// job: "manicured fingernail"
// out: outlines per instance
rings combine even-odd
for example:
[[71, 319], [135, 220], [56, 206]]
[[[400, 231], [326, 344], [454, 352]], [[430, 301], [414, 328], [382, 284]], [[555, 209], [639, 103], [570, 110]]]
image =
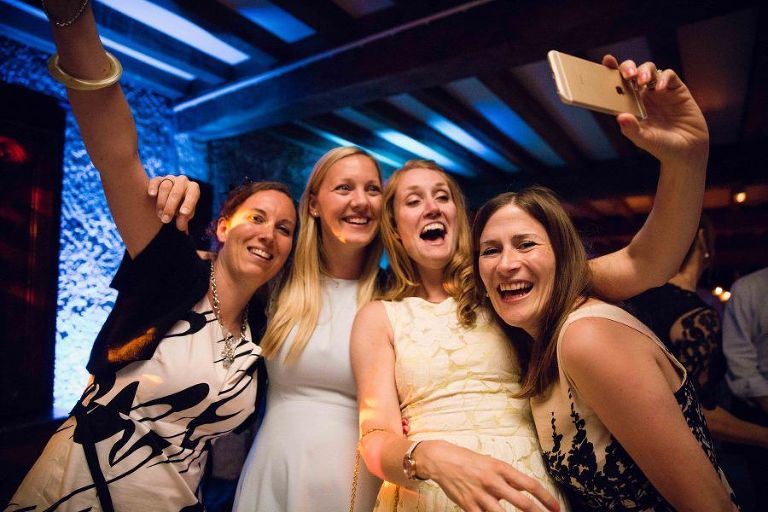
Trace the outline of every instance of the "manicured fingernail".
[[189, 213], [189, 208], [183, 207], [180, 209], [180, 213], [185, 215]]
[[640, 81], [644, 83], [648, 83], [650, 80], [650, 74], [648, 71], [644, 71], [643, 73], [642, 71], [639, 81]]
[[162, 222], [164, 223], [168, 223], [171, 219], [170, 215], [164, 214], [161, 219]]
[[152, 197], [156, 196], [157, 192], [156, 190], [152, 189], [150, 189], [149, 192], [149, 196]]
[[663, 79], [657, 79], [656, 88], [657, 90], [663, 88], [665, 84], [665, 80]]

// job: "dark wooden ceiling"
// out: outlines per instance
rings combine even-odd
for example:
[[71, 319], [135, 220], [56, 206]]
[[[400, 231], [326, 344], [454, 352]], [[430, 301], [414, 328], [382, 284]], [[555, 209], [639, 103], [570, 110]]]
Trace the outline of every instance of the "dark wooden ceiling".
[[[599, 251], [625, 242], [649, 211], [658, 165], [623, 139], [612, 117], [566, 106], [558, 101], [545, 59], [552, 48], [598, 61], [605, 52], [640, 61], [651, 60], [682, 75], [702, 107], [711, 129], [712, 145], [706, 204], [719, 233], [720, 263], [726, 277], [768, 264], [768, 123], [768, 17], [757, 1], [515, 1], [493, 0], [95, 0], [97, 21], [131, 77], [175, 100], [178, 129], [204, 140], [261, 130], [322, 151], [346, 140], [377, 153], [389, 169], [410, 158], [429, 156], [434, 151], [459, 180], [474, 206], [498, 191], [533, 183], [551, 186], [567, 201], [570, 212]], [[0, 0], [0, 33], [51, 52], [49, 28], [33, 0]], [[241, 53], [236, 62], [226, 60], [197, 41], [169, 31], [162, 13], [178, 15]], [[738, 204], [733, 194], [747, 191], [747, 201]], [[161, 15], [145, 16], [150, 6], [160, 7]], [[275, 13], [291, 22], [274, 22]], [[150, 59], [172, 66], [170, 72]]]

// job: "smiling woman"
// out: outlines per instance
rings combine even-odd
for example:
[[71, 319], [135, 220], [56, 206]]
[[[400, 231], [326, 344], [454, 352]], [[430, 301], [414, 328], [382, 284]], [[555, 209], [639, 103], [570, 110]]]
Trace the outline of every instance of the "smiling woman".
[[[295, 261], [285, 284], [274, 301], [268, 329], [262, 341], [270, 382], [265, 418], [245, 464], [238, 486], [235, 510], [252, 511], [347, 510], [354, 465], [357, 433], [357, 411], [349, 351], [349, 336], [353, 319], [359, 307], [370, 301], [376, 289], [380, 254], [379, 223], [382, 200], [379, 166], [367, 153], [356, 147], [339, 147], [328, 152], [315, 164], [299, 206], [300, 224]], [[364, 469], [358, 474], [357, 511], [371, 511], [380, 482]]]
[[692, 383], [682, 365], [666, 349], [651, 330], [623, 310], [594, 298], [590, 290], [589, 269], [584, 249], [572, 223], [554, 195], [546, 189], [534, 188], [497, 196], [479, 210], [473, 229], [479, 292], [486, 292], [498, 320], [525, 332], [514, 337], [519, 345], [530, 344], [527, 350], [520, 351], [524, 372], [522, 396], [531, 397], [533, 415], [548, 471], [558, 483], [571, 489], [579, 504], [591, 510], [684, 510], [734, 510], [733, 495], [715, 457], [713, 446]]
[[[191, 214], [187, 200], [181, 206], [182, 213], [173, 224], [147, 195], [149, 180], [138, 154], [134, 121], [117, 80], [116, 67], [103, 50], [89, 4], [68, 23], [52, 23], [58, 54], [56, 76], [66, 74], [69, 99], [86, 147], [100, 176], [113, 218], [127, 251], [112, 285], [119, 292], [115, 306], [95, 341], [87, 367], [92, 376], [74, 410], [53, 436], [5, 510], [196, 510], [201, 508], [199, 490], [211, 442], [243, 424], [255, 412], [259, 382], [265, 381], [258, 342], [266, 321], [262, 290], [284, 265], [291, 251], [296, 215], [287, 187], [278, 183], [254, 183], [235, 190], [219, 219], [216, 234], [221, 250], [213, 262], [200, 260], [189, 237], [182, 231]], [[185, 177], [163, 178], [160, 196], [189, 186]], [[52, 1], [45, 3], [54, 13], [66, 12], [71, 3]], [[193, 185], [187, 199], [192, 202], [198, 195]]]

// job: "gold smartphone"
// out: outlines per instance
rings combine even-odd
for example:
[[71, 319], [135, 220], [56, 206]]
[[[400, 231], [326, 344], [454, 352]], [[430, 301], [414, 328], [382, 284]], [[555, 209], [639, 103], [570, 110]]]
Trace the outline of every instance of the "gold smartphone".
[[548, 52], [548, 58], [556, 85], [558, 94], [564, 103], [614, 115], [625, 112], [634, 114], [638, 119], [645, 119], [647, 115], [645, 109], [634, 82], [624, 79], [618, 70], [609, 68], [603, 65], [553, 50]]

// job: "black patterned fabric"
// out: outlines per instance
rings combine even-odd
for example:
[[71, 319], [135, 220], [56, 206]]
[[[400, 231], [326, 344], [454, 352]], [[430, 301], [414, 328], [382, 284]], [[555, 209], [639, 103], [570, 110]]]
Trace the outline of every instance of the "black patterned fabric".
[[[575, 509], [622, 511], [674, 511], [648, 480], [617, 440], [611, 436], [604, 450], [604, 461], [596, 454], [584, 421], [572, 400], [570, 418], [576, 432], [569, 446], [563, 446], [562, 426], [556, 424], [553, 413], [551, 423], [553, 449], [544, 451], [544, 459], [549, 472], [558, 483], [570, 488], [576, 503], [572, 503]], [[675, 397], [691, 430], [716, 470], [720, 471], [714, 452], [713, 445], [693, 387], [689, 380], [675, 393]], [[572, 398], [570, 387], [567, 394]]]
[[[559, 357], [559, 344], [569, 324], [581, 318], [605, 318], [625, 325], [641, 333], [663, 350], [680, 375], [685, 375], [674, 396], [690, 429], [729, 493], [730, 487], [716, 460], [712, 441], [692, 382], [683, 371], [682, 365], [673, 359], [650, 329], [624, 310], [609, 304], [592, 301], [567, 317], [558, 340], [558, 379], [545, 394], [532, 400], [532, 411], [546, 466], [553, 479], [568, 490], [574, 510], [615, 511], [673, 511], [672, 507], [660, 494], [619, 442], [614, 437], [591, 408], [578, 393]], [[731, 498], [736, 503], [732, 491]]]
[[659, 338], [676, 359], [683, 364], [696, 389], [703, 408], [711, 409], [717, 405], [717, 389], [723, 380], [726, 368], [722, 347], [722, 330], [720, 317], [716, 311], [695, 293], [668, 283], [660, 287], [648, 290], [627, 302], [632, 310]]

